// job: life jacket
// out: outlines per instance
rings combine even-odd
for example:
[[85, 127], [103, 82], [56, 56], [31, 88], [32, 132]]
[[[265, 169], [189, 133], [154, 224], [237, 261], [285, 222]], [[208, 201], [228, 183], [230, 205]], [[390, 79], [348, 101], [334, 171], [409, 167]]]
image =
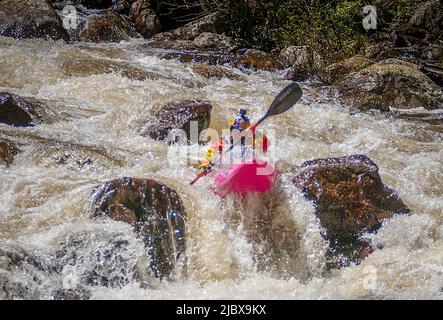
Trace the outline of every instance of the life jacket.
[[235, 129], [242, 131], [250, 127], [250, 122], [249, 118], [245, 115], [238, 115], [231, 120], [230, 129], [231, 131]]

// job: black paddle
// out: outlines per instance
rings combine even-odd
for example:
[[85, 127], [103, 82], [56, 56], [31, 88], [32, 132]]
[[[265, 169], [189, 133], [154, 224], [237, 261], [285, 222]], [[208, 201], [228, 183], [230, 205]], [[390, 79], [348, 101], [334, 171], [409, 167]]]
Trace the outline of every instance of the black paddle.
[[[276, 97], [273, 101], [271, 105], [266, 113], [259, 121], [248, 129], [252, 130], [254, 134], [256, 127], [269, 117], [277, 115], [285, 112], [294, 106], [301, 97], [303, 93], [301, 88], [298, 84], [294, 82], [285, 87]], [[204, 172], [200, 173], [191, 183], [191, 185], [198, 181], [202, 177], [208, 174], [211, 170]], [[231, 148], [227, 152], [233, 149], [233, 145]]]

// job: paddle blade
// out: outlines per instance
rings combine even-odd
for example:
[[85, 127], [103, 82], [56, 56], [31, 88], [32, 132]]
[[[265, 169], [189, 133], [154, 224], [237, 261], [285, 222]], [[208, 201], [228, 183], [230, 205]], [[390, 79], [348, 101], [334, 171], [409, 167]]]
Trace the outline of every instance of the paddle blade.
[[291, 83], [280, 92], [276, 97], [272, 103], [267, 113], [267, 117], [280, 114], [288, 110], [293, 107], [296, 103], [302, 96], [302, 90], [300, 86], [296, 83]]

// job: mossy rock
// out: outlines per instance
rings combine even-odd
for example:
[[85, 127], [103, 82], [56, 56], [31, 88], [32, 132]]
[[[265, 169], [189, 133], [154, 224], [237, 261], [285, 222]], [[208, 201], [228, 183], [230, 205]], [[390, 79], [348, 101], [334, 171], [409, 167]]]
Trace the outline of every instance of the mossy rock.
[[361, 55], [357, 55], [353, 57], [342, 62], [335, 63], [330, 65], [325, 69], [324, 74], [324, 80], [328, 83], [334, 84], [339, 82], [345, 79], [350, 73], [357, 72], [373, 64], [373, 61]]
[[422, 108], [428, 110], [443, 109], [443, 93], [440, 87], [419, 70], [417, 65], [397, 59], [388, 59], [370, 66], [356, 73], [337, 85], [345, 100], [361, 110], [376, 109], [386, 113], [392, 109], [405, 109]]

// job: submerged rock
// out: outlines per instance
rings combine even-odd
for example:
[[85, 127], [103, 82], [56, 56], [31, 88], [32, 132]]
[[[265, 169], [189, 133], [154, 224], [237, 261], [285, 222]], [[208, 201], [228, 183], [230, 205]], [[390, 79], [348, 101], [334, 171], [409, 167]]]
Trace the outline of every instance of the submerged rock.
[[185, 223], [186, 213], [182, 201], [177, 192], [164, 185], [152, 180], [138, 179], [125, 177], [108, 182], [95, 188], [93, 192], [94, 196], [93, 203], [94, 207], [93, 212], [93, 217], [105, 215], [115, 220], [131, 224], [146, 244], [151, 260], [150, 267], [156, 277], [166, 278], [170, 275], [178, 260], [185, 253], [186, 245], [186, 227]]
[[0, 299], [4, 300], [23, 299], [29, 299], [33, 300], [40, 299], [45, 295], [43, 288], [45, 283], [51, 276], [57, 272], [57, 267], [45, 257], [34, 252], [28, 251], [18, 245], [12, 243], [8, 240], [2, 239], [0, 246]]
[[111, 10], [106, 10], [104, 13], [93, 17], [88, 21], [84, 29], [79, 34], [79, 38], [81, 41], [96, 42], [115, 42], [126, 41], [136, 36], [136, 34], [129, 22], [124, 16], [118, 14]]
[[6, 140], [0, 139], [0, 165], [3, 165], [8, 166], [12, 163], [15, 156], [19, 151], [17, 147], [11, 142]]
[[185, 131], [187, 135], [187, 139], [190, 139], [191, 135], [191, 121], [198, 121], [198, 134], [209, 127], [211, 116], [212, 105], [207, 102], [199, 100], [185, 100], [187, 101], [175, 102], [167, 104], [154, 114], [155, 119], [153, 123], [149, 125], [147, 129], [143, 134], [144, 136], [148, 136], [154, 139], [163, 141], [167, 139], [170, 132], [175, 129], [180, 129]]
[[79, 288], [77, 289], [58, 289], [53, 292], [51, 296], [52, 300], [89, 300], [91, 297], [91, 292], [85, 288]]
[[89, 229], [81, 231], [70, 232], [55, 243], [57, 249], [54, 254], [56, 260], [59, 267], [58, 273], [62, 276], [63, 289], [52, 293], [53, 299], [65, 299], [89, 293], [83, 291], [84, 286], [100, 286], [120, 288], [126, 285], [135, 279], [135, 274], [137, 266], [138, 254], [138, 244], [136, 239], [132, 239], [123, 231], [118, 231], [110, 229], [101, 230], [98, 228], [94, 230]]
[[377, 109], [383, 112], [388, 112], [392, 108], [401, 109], [422, 108], [428, 110], [443, 109], [443, 93], [440, 87], [418, 70], [418, 66], [407, 62], [395, 59], [387, 59], [364, 69], [349, 77], [340, 83], [338, 87], [344, 98], [354, 106], [361, 110]]
[[102, 59], [89, 56], [80, 56], [81, 52], [80, 51], [78, 57], [73, 60], [73, 52], [69, 52], [60, 54], [61, 66], [66, 76], [86, 76], [100, 74], [116, 73], [133, 80], [143, 81], [147, 79], [158, 79], [162, 77], [160, 74], [136, 67], [127, 62], [107, 59]]
[[15, 38], [51, 38], [55, 40], [63, 39], [67, 41], [69, 37], [63, 26], [62, 20], [51, 5], [47, 0], [0, 0], [0, 36], [7, 36]]
[[36, 99], [26, 97], [26, 98], [6, 92], [0, 92], [0, 122], [9, 125], [21, 127], [32, 126], [44, 122], [52, 122], [55, 118], [55, 116], [46, 104]]
[[193, 64], [192, 66], [192, 70], [196, 73], [206, 78], [211, 79], [211, 78], [220, 79], [226, 78], [232, 80], [243, 80], [245, 79], [241, 76], [235, 73], [227, 68], [220, 66], [215, 66], [204, 64]]
[[129, 15], [131, 20], [135, 25], [137, 31], [141, 33], [145, 38], [150, 38], [161, 31], [161, 27], [159, 18], [155, 11], [151, 7], [148, 1], [142, 0], [138, 0], [132, 4]]
[[341, 255], [345, 259], [339, 259], [340, 263], [345, 264], [351, 261], [358, 262], [369, 245], [359, 239], [360, 235], [365, 232], [373, 232], [379, 229], [382, 222], [396, 214], [406, 214], [410, 211], [394, 191], [384, 185], [379, 174], [377, 165], [369, 158], [363, 155], [354, 155], [338, 158], [318, 159], [306, 162], [296, 170], [293, 182], [304, 194], [307, 199], [313, 201], [316, 209], [316, 213], [322, 226], [327, 230], [325, 236], [330, 242], [331, 246], [330, 259], [337, 259], [337, 255]]

